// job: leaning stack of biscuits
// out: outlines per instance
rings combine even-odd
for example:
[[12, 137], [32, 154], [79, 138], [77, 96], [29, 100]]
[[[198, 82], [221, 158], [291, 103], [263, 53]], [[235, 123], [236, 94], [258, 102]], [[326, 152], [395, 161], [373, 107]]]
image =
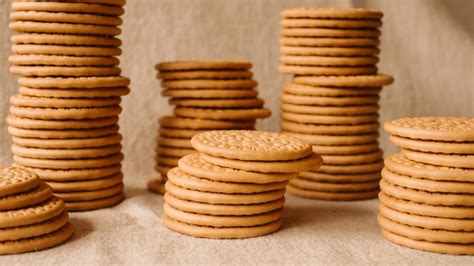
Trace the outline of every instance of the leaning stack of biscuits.
[[179, 160], [179, 166], [168, 171], [168, 181], [166, 187], [164, 210], [165, 214], [163, 218], [165, 226], [174, 231], [195, 237], [212, 238], [242, 238], [253, 237], [267, 234], [277, 231], [282, 223], [285, 188], [290, 180], [296, 177], [300, 171], [305, 171], [318, 168], [322, 162], [320, 156], [314, 153], [310, 145], [293, 137], [276, 133], [242, 130], [222, 130], [218, 131], [210, 131], [194, 136], [191, 141], [192, 145], [198, 152], [187, 155]]
[[13, 139], [12, 151], [16, 165], [26, 168], [36, 173], [53, 188], [54, 194], [66, 201], [66, 208], [71, 211], [84, 211], [112, 206], [124, 199], [121, 167], [122, 156], [121, 135], [119, 134], [118, 117], [122, 110], [120, 106], [121, 97], [129, 93], [129, 79], [120, 76], [119, 60], [121, 40], [115, 37], [120, 34], [121, 16], [124, 12], [124, 0], [45, 1], [15, 0], [12, 5], [10, 29], [18, 33], [11, 37], [13, 55], [9, 59], [11, 65], [10, 72], [20, 76], [18, 80], [20, 86], [19, 93], [11, 98], [10, 116], [8, 117], [9, 131]]
[[344, 9], [322, 8], [308, 9], [301, 8], [282, 11], [280, 72], [294, 75], [292, 82], [284, 86], [281, 101], [281, 128], [283, 132], [311, 143], [315, 151], [323, 157], [324, 165], [317, 170], [301, 173], [299, 177], [289, 182], [288, 192], [301, 197], [329, 200], [358, 200], [376, 197], [379, 189], [380, 170], [383, 166], [382, 158], [383, 154], [377, 141], [379, 125], [378, 121], [379, 97], [382, 87], [393, 82], [392, 77], [384, 74], [379, 74], [376, 66], [380, 49], [378, 48], [382, 13], [378, 11], [359, 9]]
[[256, 89], [257, 82], [252, 79], [251, 62], [235, 61], [176, 61], [174, 62], [165, 62], [155, 65], [158, 71], [157, 78], [162, 80], [161, 85], [164, 89], [162, 95], [170, 98], [169, 103], [174, 106], [174, 115], [162, 117], [159, 122], [156, 152], [156, 169], [160, 176], [149, 181], [148, 186], [150, 190], [163, 194], [168, 171], [178, 165], [178, 160], [183, 156], [194, 152], [191, 146], [190, 140], [194, 135], [208, 130], [253, 129], [258, 118], [265, 118], [270, 116], [271, 112], [263, 107], [264, 101], [258, 98], [258, 93]]
[[385, 167], [382, 172], [379, 212], [378, 220], [384, 235], [390, 241], [408, 247], [416, 249], [441, 253], [474, 255], [474, 118], [452, 117], [415, 117], [411, 118], [403, 118], [387, 122], [384, 126], [386, 131], [391, 134], [390, 138], [393, 143], [401, 148], [402, 152], [393, 155], [385, 160]]
[[74, 227], [70, 224], [68, 215], [63, 200], [52, 195], [52, 189], [45, 183], [34, 173], [21, 168], [9, 167], [0, 167], [0, 255], [7, 254], [14, 254], [40, 250], [59, 245], [69, 239], [74, 234]]

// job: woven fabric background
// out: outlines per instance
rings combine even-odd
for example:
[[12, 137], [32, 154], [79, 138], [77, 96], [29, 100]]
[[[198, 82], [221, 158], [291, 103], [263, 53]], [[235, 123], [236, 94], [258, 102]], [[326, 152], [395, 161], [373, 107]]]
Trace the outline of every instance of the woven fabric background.
[[[41, 253], [0, 259], [0, 264], [18, 263], [41, 258], [40, 263], [64, 263], [69, 258], [83, 258], [72, 263], [136, 263], [140, 262], [223, 263], [308, 263], [316, 261], [323, 263], [347, 263], [353, 260], [359, 263], [473, 263], [471, 258], [452, 258], [400, 248], [383, 240], [375, 223], [376, 201], [356, 203], [334, 203], [316, 202], [288, 197], [288, 221], [283, 231], [266, 238], [241, 241], [217, 241], [196, 240], [171, 233], [161, 227], [162, 199], [143, 190], [147, 179], [154, 175], [154, 146], [158, 117], [172, 112], [166, 101], [160, 95], [159, 83], [155, 77], [154, 63], [167, 60], [210, 59], [251, 60], [261, 96], [273, 113], [272, 118], [259, 122], [258, 129], [275, 131], [279, 129], [279, 96], [281, 86], [291, 78], [278, 73], [280, 10], [292, 7], [358, 6], [379, 9], [385, 13], [383, 20], [380, 71], [395, 76], [395, 83], [383, 90], [381, 101], [381, 122], [400, 117], [437, 115], [474, 116], [474, 20], [472, 16], [474, 1], [466, 0], [389, 0], [343, 1], [291, 0], [128, 0], [122, 28], [123, 52], [121, 59], [122, 74], [131, 78], [131, 94], [124, 99], [120, 126], [124, 136], [125, 170], [128, 200], [117, 208], [83, 215], [72, 214], [79, 231], [71, 244]], [[10, 142], [5, 121], [8, 110], [8, 100], [18, 89], [16, 78], [9, 74], [8, 57], [10, 53], [8, 16], [12, 0], [0, 0], [0, 165], [11, 164]], [[392, 154], [396, 149], [381, 129], [381, 142], [386, 155]]]

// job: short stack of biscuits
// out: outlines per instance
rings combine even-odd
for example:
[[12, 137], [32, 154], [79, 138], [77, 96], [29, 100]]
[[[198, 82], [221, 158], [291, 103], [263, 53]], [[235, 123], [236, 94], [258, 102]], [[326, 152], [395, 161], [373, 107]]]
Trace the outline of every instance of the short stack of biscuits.
[[285, 188], [289, 180], [297, 176], [298, 172], [318, 168], [322, 162], [320, 156], [314, 153], [310, 145], [293, 137], [276, 133], [242, 130], [226, 130], [222, 131], [210, 131], [194, 136], [191, 141], [193, 147], [199, 152], [187, 155], [179, 160], [179, 166], [168, 171], [164, 209], [165, 214], [163, 218], [165, 226], [174, 231], [195, 237], [212, 238], [243, 238], [260, 236], [277, 231], [282, 223]]
[[399, 245], [426, 251], [451, 254], [467, 254], [474, 255], [474, 118], [460, 117], [415, 117], [398, 119], [384, 123], [385, 130], [391, 134], [390, 138], [393, 143], [401, 148], [402, 152], [393, 155], [385, 160], [385, 167], [382, 172], [379, 212], [378, 220], [385, 238]]
[[380, 170], [383, 166], [382, 158], [383, 154], [377, 141], [379, 126], [378, 119], [379, 97], [382, 87], [393, 82], [392, 77], [378, 73], [376, 65], [379, 60], [377, 56], [380, 51], [378, 47], [382, 13], [377, 11], [361, 9], [316, 8], [312, 9], [299, 8], [282, 11], [282, 15], [280, 72], [294, 75], [292, 82], [284, 86], [281, 101], [281, 128], [283, 132], [311, 143], [315, 151], [323, 157], [324, 165], [315, 171], [301, 173], [299, 177], [290, 182], [288, 190], [292, 194], [308, 198], [327, 200], [358, 200], [376, 197], [379, 189]]
[[183, 156], [194, 152], [191, 146], [190, 140], [194, 135], [208, 130], [253, 129], [256, 123], [256, 119], [269, 117], [271, 112], [263, 107], [264, 101], [258, 98], [258, 93], [256, 89], [257, 82], [252, 79], [251, 63], [242, 61], [176, 61], [174, 62], [165, 62], [155, 65], [158, 72], [157, 77], [162, 80], [161, 85], [164, 89], [162, 95], [170, 98], [169, 103], [174, 106], [174, 115], [162, 117], [159, 122], [156, 152], [156, 169], [160, 176], [151, 180], [148, 184], [150, 190], [163, 194], [167, 171], [178, 165], [178, 160]]
[[0, 255], [9, 254], [15, 254], [41, 250], [59, 245], [69, 239], [74, 234], [74, 227], [70, 224], [64, 201], [52, 195], [52, 189], [46, 184], [34, 173], [21, 168], [9, 167], [0, 167]]
[[26, 168], [36, 173], [52, 187], [55, 195], [66, 201], [66, 208], [71, 211], [82, 211], [112, 206], [118, 203], [124, 198], [121, 168], [122, 154], [121, 137], [119, 133], [118, 116], [122, 110], [120, 106], [121, 97], [129, 93], [129, 79], [120, 76], [119, 60], [121, 40], [117, 38], [121, 31], [118, 27], [122, 22], [120, 17], [124, 12], [125, 0], [43, 1], [15, 0], [12, 5], [10, 29], [18, 33], [11, 37], [13, 55], [9, 59], [11, 65], [10, 72], [20, 76], [18, 80], [20, 86], [19, 93], [11, 98], [10, 116], [8, 117], [9, 131], [13, 139], [12, 149], [16, 165]]

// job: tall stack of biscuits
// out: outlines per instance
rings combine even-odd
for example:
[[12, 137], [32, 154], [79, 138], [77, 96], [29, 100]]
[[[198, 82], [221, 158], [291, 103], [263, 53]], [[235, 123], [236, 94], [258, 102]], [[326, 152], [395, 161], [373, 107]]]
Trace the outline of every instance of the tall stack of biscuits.
[[379, 41], [382, 12], [362, 9], [331, 9], [322, 8], [308, 9], [300, 8], [282, 11], [280, 72], [294, 75], [292, 82], [284, 86], [281, 101], [281, 127], [283, 132], [311, 143], [315, 152], [322, 155], [324, 163], [318, 170], [301, 173], [299, 177], [290, 182], [288, 191], [294, 195], [310, 198], [328, 200], [358, 200], [376, 197], [379, 189], [380, 170], [383, 166], [382, 158], [383, 154], [377, 141], [379, 125], [378, 121], [379, 97], [382, 87], [394, 82], [390, 76], [378, 73], [377, 66], [379, 50]]
[[13, 55], [9, 59], [11, 65], [10, 72], [19, 76], [20, 92], [11, 98], [11, 107], [8, 119], [10, 134], [14, 137], [12, 149], [15, 163], [36, 173], [52, 187], [55, 194], [66, 201], [66, 208], [71, 211], [90, 210], [112, 206], [118, 203], [124, 198], [121, 168], [122, 155], [121, 136], [118, 131], [118, 116], [122, 110], [120, 106], [121, 97], [129, 93], [129, 79], [120, 76], [119, 60], [121, 41], [116, 36], [120, 34], [121, 16], [124, 12], [125, 0], [107, 0], [43, 1], [15, 0], [12, 5], [10, 29], [18, 33], [11, 38]]
[[167, 172], [178, 165], [178, 160], [183, 156], [194, 152], [189, 140], [196, 134], [210, 130], [241, 129], [253, 129], [258, 118], [265, 118], [270, 116], [271, 112], [263, 107], [264, 101], [258, 98], [258, 93], [256, 89], [257, 82], [252, 79], [251, 62], [225, 61], [178, 61], [174, 62], [165, 62], [155, 65], [158, 72], [157, 77], [162, 80], [161, 85], [164, 89], [162, 95], [170, 98], [169, 103], [174, 106], [174, 115], [162, 117], [159, 121], [159, 126], [156, 151], [156, 170], [161, 176], [153, 179], [147, 184], [150, 190], [163, 194]]
[[174, 231], [195, 237], [214, 238], [242, 238], [253, 237], [268, 234], [278, 230], [282, 223], [285, 188], [290, 180], [298, 175], [298, 172], [318, 168], [322, 162], [320, 156], [314, 153], [310, 145], [295, 138], [276, 133], [242, 130], [222, 130], [218, 131], [210, 131], [196, 135], [191, 140], [192, 145], [199, 153], [188, 154], [179, 160], [179, 166], [168, 171], [168, 181], [166, 187], [164, 210], [165, 214], [163, 218], [165, 226]]
[[74, 227], [70, 224], [68, 213], [62, 200], [52, 195], [52, 189], [46, 184], [34, 173], [21, 168], [9, 167], [0, 167], [0, 255], [21, 253], [40, 250], [59, 245], [69, 239], [74, 234]]
[[403, 118], [387, 122], [384, 126], [387, 132], [391, 134], [390, 138], [393, 143], [401, 148], [402, 152], [393, 155], [385, 160], [385, 167], [382, 172], [379, 212], [378, 220], [385, 238], [400, 245], [416, 249], [441, 253], [474, 255], [474, 118], [452, 117], [415, 117], [413, 118]]

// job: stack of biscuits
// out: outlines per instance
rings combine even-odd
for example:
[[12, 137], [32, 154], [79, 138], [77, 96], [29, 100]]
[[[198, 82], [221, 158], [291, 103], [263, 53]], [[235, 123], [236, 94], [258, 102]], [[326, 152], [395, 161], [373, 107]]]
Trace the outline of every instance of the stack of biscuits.
[[120, 106], [121, 97], [129, 93], [129, 79], [120, 76], [119, 60], [121, 41], [116, 37], [121, 31], [118, 27], [122, 22], [124, 0], [109, 0], [45, 1], [15, 0], [12, 5], [10, 29], [18, 33], [11, 37], [13, 55], [9, 59], [11, 65], [10, 72], [19, 76], [20, 92], [11, 98], [10, 116], [8, 117], [9, 131], [13, 138], [12, 150], [16, 165], [26, 168], [36, 173], [52, 187], [54, 194], [66, 201], [66, 208], [71, 211], [82, 211], [112, 206], [124, 199], [121, 166], [123, 156], [118, 124], [118, 116], [122, 110]]
[[402, 118], [385, 123], [385, 130], [391, 134], [390, 138], [393, 143], [401, 148], [401, 153], [395, 154], [385, 160], [385, 167], [382, 172], [379, 212], [378, 220], [385, 238], [400, 245], [416, 249], [434, 252], [452, 254], [474, 254], [474, 118], [452, 117], [415, 117], [413, 118]]
[[295, 195], [310, 198], [326, 200], [358, 200], [376, 197], [379, 189], [380, 170], [383, 166], [382, 158], [383, 154], [377, 141], [379, 125], [378, 121], [379, 97], [382, 87], [394, 82], [390, 76], [378, 73], [376, 64], [379, 60], [377, 56], [380, 51], [378, 47], [382, 13], [377, 11], [361, 9], [327, 9], [323, 8], [307, 9], [301, 8], [282, 11], [282, 15], [280, 72], [294, 75], [292, 82], [284, 85], [281, 100], [281, 128], [283, 132], [306, 141], [313, 145], [314, 151], [322, 155], [324, 163], [322, 167], [315, 171], [301, 173], [299, 177], [291, 181], [288, 188], [289, 192]]
[[253, 129], [258, 118], [265, 118], [270, 116], [271, 112], [263, 107], [264, 101], [258, 98], [258, 93], [256, 89], [257, 82], [252, 79], [251, 62], [225, 61], [177, 61], [175, 62], [166, 62], [155, 65], [158, 72], [157, 77], [162, 80], [161, 85], [164, 89], [162, 95], [170, 98], [169, 103], [174, 106], [174, 115], [161, 118], [159, 124], [156, 152], [156, 170], [160, 176], [149, 181], [148, 186], [150, 190], [163, 194], [167, 171], [178, 165], [178, 160], [183, 156], [194, 152], [191, 146], [190, 139], [195, 135], [204, 131], [213, 130], [238, 129]]
[[52, 189], [46, 184], [34, 173], [20, 168], [10, 167], [0, 167], [0, 255], [7, 254], [14, 254], [40, 250], [59, 245], [69, 239], [74, 234], [74, 229], [69, 221], [69, 217], [62, 200], [52, 195]]
[[242, 238], [253, 237], [267, 234], [277, 231], [282, 223], [285, 188], [290, 180], [297, 176], [298, 172], [318, 168], [321, 163], [321, 158], [313, 152], [310, 145], [295, 138], [281, 134], [257, 131], [237, 130], [221, 131], [210, 131], [194, 136], [191, 141], [193, 147], [199, 152], [187, 155], [179, 160], [179, 166], [168, 171], [168, 181], [166, 187], [164, 210], [165, 214], [163, 218], [165, 226], [174, 231], [195, 237], [214, 238]]

